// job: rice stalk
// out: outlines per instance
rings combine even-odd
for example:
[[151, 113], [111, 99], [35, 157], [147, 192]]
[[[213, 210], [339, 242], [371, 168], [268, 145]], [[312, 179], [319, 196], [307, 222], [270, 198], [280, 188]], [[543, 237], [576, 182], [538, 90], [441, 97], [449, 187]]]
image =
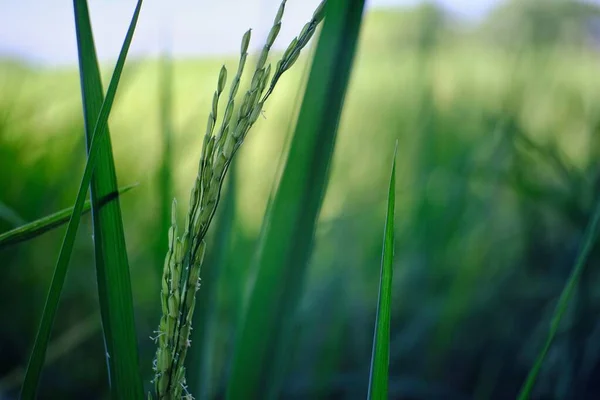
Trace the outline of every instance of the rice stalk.
[[302, 50], [310, 40], [323, 18], [325, 5], [327, 0], [323, 0], [314, 13], [312, 18], [303, 28], [299, 36], [293, 39], [272, 72], [271, 64], [267, 62], [269, 52], [280, 30], [286, 1], [283, 0], [279, 8], [265, 44], [258, 58], [249, 89], [244, 96], [234, 116], [235, 101], [248, 55], [247, 51], [251, 37], [251, 30], [247, 31], [242, 38], [238, 68], [230, 86], [227, 101], [219, 129], [215, 130], [217, 122], [219, 100], [225, 88], [228, 73], [224, 65], [220, 70], [217, 87], [213, 97], [212, 108], [209, 116], [196, 179], [190, 195], [189, 208], [183, 233], [180, 237], [176, 221], [176, 200], [172, 202], [171, 225], [168, 235], [169, 246], [164, 264], [161, 295], [162, 316], [154, 339], [158, 345], [153, 367], [155, 374], [154, 383], [155, 395], [159, 399], [193, 398], [187, 389], [184, 363], [188, 349], [191, 345], [190, 334], [196, 294], [200, 286], [200, 272], [206, 245], [205, 236], [216, 210], [224, 177], [235, 154], [243, 142], [248, 132], [261, 114], [265, 103], [273, 91], [279, 79], [297, 60]]

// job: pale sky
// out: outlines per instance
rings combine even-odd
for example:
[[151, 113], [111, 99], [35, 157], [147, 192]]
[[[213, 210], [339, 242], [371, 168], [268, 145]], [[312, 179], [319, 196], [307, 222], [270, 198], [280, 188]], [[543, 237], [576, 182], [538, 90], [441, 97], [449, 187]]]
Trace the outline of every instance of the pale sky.
[[[130, 57], [153, 56], [159, 54], [166, 46], [175, 57], [190, 57], [211, 54], [233, 53], [237, 51], [242, 33], [249, 28], [253, 28], [253, 43], [257, 46], [261, 43], [269, 28], [281, 0], [145, 0], [131, 48]], [[48, 65], [63, 65], [76, 64], [77, 58], [73, 18], [72, 1], [34, 0], [0, 0], [0, 57], [17, 57], [37, 64]], [[98, 54], [101, 61], [117, 58], [136, 0], [88, 0]], [[282, 30], [278, 42], [282, 47], [298, 33], [320, 0], [288, 0]], [[435, 1], [458, 16], [471, 19], [480, 17], [501, 0], [437, 0]], [[412, 5], [420, 0], [369, 0], [369, 7]]]

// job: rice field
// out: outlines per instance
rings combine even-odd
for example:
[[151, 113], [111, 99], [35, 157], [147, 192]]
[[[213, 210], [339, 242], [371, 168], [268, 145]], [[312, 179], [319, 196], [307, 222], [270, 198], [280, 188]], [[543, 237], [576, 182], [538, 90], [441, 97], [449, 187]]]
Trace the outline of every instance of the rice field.
[[[378, 9], [365, 12], [347, 83], [338, 125], [333, 110], [324, 113], [334, 145], [331, 157], [307, 163], [310, 152], [293, 152], [296, 134], [316, 131], [297, 127], [317, 112], [302, 115], [302, 98], [309, 95], [311, 65], [321, 60], [315, 40], [283, 76], [231, 164], [207, 239], [186, 367], [187, 386], [195, 398], [240, 398], [245, 389], [269, 398], [364, 398], [368, 395], [391, 167], [396, 143], [393, 269], [389, 350], [388, 399], [502, 399], [518, 397], [548, 337], [558, 301], [579, 257], [580, 270], [567, 302], [532, 389], [531, 398], [596, 398], [600, 393], [596, 380], [600, 371], [597, 277], [599, 256], [592, 222], [600, 184], [600, 55], [593, 46], [558, 44], [515, 49], [492, 42], [478, 29], [430, 22], [427, 8], [412, 10]], [[206, 128], [222, 64], [227, 68], [229, 83], [237, 71], [238, 55], [228, 57], [164, 60], [127, 59], [108, 121], [118, 187], [134, 186], [119, 196], [130, 278], [140, 378], [143, 392], [154, 392], [155, 331], [161, 315], [161, 284], [172, 198], [178, 198], [177, 225], [185, 227], [189, 194], [197, 174]], [[86, 162], [86, 138], [78, 67], [49, 69], [4, 59], [0, 69], [0, 234], [73, 205]], [[118, 398], [109, 388], [104, 333], [95, 256], [98, 239], [91, 214], [83, 213], [56, 315], [38, 390], [38, 398]], [[18, 397], [65, 231], [64, 225], [32, 239], [0, 248], [2, 300], [0, 304], [0, 399]], [[269, 367], [235, 369], [240, 341], [260, 331], [261, 309], [247, 316], [255, 286], [264, 298], [289, 288], [291, 309], [278, 316], [273, 335], [266, 338]], [[299, 180], [319, 162], [325, 163], [313, 187], [323, 180], [322, 206], [316, 206], [314, 228], [305, 218], [289, 219], [268, 237], [268, 216], [278, 211], [285, 222], [292, 204], [310, 204], [321, 196]], [[276, 266], [302, 265], [302, 274], [282, 274], [279, 281], [261, 271], [261, 259]], [[258, 252], [263, 243], [301, 250], [285, 259]], [[115, 65], [99, 65], [105, 91]], [[287, 179], [286, 166], [305, 161], [307, 165]], [[248, 71], [253, 71], [259, 54], [248, 55]], [[248, 74], [239, 89], [244, 94], [251, 80]], [[273, 51], [269, 62], [282, 58], [282, 52]], [[231, 391], [231, 381], [240, 382], [240, 392]], [[327, 87], [323, 76], [315, 87]], [[249, 383], [251, 372], [260, 376]]]

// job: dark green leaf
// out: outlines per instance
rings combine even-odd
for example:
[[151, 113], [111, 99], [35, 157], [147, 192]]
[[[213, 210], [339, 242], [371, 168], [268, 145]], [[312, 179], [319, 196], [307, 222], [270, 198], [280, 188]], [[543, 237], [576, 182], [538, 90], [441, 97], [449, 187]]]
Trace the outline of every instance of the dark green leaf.
[[[70, 218], [74, 207], [69, 207], [19, 227], [0, 234], [0, 249], [15, 244], [32, 239], [67, 222]], [[133, 188], [138, 184], [122, 187], [118, 192], [113, 192], [103, 196], [100, 202], [100, 206], [104, 205], [119, 196]], [[90, 201], [85, 201], [82, 213], [86, 213], [90, 211], [91, 205]]]
[[[133, 35], [140, 11], [142, 0], [138, 0], [136, 8], [108, 88], [107, 94], [95, 124], [93, 136], [89, 148], [89, 154], [74, 206], [73, 213], [69, 222], [61, 248], [48, 294], [33, 350], [29, 361], [21, 394], [21, 398], [28, 399], [36, 398], [37, 388], [44, 361], [46, 351], [65, 278], [84, 204], [87, 191], [91, 181], [92, 173], [99, 155], [99, 144], [107, 129], [108, 120], [126, 57]], [[141, 383], [138, 376], [138, 382], [131, 382], [131, 392], [141, 396]]]
[[[110, 132], [107, 126], [106, 133], [99, 140], [97, 162], [92, 176], [90, 192], [91, 196], [96, 268], [101, 316], [112, 397], [116, 399], [132, 399], [141, 398], [143, 394], [141, 378], [139, 373], [137, 340], [136, 335], [130, 273], [119, 199], [100, 208], [99, 199], [118, 188], [111, 145]], [[79, 60], [79, 66], [86, 141], [89, 150], [94, 132], [94, 124], [104, 102], [103, 90], [86, 0], [73, 0]]]
[[249, 299], [236, 343], [231, 375], [228, 384], [227, 397], [231, 399], [264, 398], [277, 397], [288, 350], [284, 353], [286, 333], [290, 328], [289, 322], [301, 293], [302, 284], [311, 250], [315, 226], [328, 179], [329, 168], [333, 152], [338, 124], [349, 79], [365, 0], [331, 0], [327, 2], [326, 16], [312, 66], [293, 139], [278, 190], [271, 202], [262, 229], [257, 252], [258, 272]]
[[390, 330], [392, 289], [393, 267], [394, 239], [394, 226], [396, 159], [396, 150], [395, 150], [389, 186], [386, 220], [384, 230], [384, 235], [380, 276], [380, 283], [372, 353], [369, 385], [368, 394], [368, 399], [388, 399], [388, 394]]

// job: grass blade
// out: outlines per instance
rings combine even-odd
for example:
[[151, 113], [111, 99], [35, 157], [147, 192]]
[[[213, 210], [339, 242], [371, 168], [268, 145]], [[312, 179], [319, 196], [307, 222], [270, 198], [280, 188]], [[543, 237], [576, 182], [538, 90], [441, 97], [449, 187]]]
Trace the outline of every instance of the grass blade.
[[[29, 361], [21, 394], [21, 399], [36, 399], [37, 388], [53, 323], [64, 282], [70, 258], [74, 245], [77, 230], [80, 220], [87, 191], [91, 181], [92, 172], [99, 154], [99, 142], [106, 131], [108, 120], [126, 57], [133, 35], [140, 11], [142, 0], [138, 0], [136, 8], [128, 31], [110, 82], [105, 101], [103, 103], [95, 125], [93, 136], [89, 148], [89, 153], [81, 183], [79, 188], [74, 207], [60, 251], [39, 327], [31, 356]], [[136, 383], [132, 382], [132, 389], [137, 391], [134, 387]]]
[[[142, 397], [142, 384], [139, 372], [137, 343], [130, 273], [119, 199], [101, 207], [98, 200], [106, 194], [117, 190], [117, 182], [109, 130], [107, 126], [106, 133], [98, 142], [98, 160], [92, 175], [90, 191], [91, 198], [97, 280], [102, 324], [112, 398], [134, 399]], [[93, 135], [94, 124], [104, 101], [103, 90], [87, 4], [86, 0], [73, 0], [77, 42], [83, 111], [84, 115], [86, 143], [89, 149]]]
[[550, 325], [548, 335], [543, 347], [538, 355], [534, 364], [528, 375], [526, 380], [519, 393], [518, 400], [524, 400], [529, 399], [533, 391], [534, 386], [546, 356], [558, 331], [561, 320], [566, 310], [570, 300], [575, 291], [577, 285], [584, 270], [588, 257], [597, 241], [598, 233], [598, 226], [600, 222], [600, 201], [597, 202], [596, 208], [584, 234], [582, 244], [576, 259], [575, 264], [558, 300]]
[[[0, 234], [0, 249], [22, 242], [30, 240], [64, 224], [70, 219], [74, 207], [69, 207], [49, 215], [6, 232]], [[117, 192], [113, 192], [103, 196], [99, 203], [100, 207], [137, 186], [136, 184], [120, 188]], [[90, 211], [91, 207], [91, 203], [88, 199], [84, 204], [82, 213], [84, 214]]]
[[395, 183], [396, 179], [396, 158], [397, 144], [396, 144], [389, 186], [387, 210], [384, 234], [378, 303], [375, 325], [374, 339], [372, 351], [370, 375], [368, 394], [368, 399], [388, 399], [388, 394], [390, 330], [392, 286], [393, 270], [394, 236]]
[[[324, 194], [340, 116], [356, 46], [365, 0], [328, 0], [326, 7], [326, 16], [312, 65], [296, 128], [278, 190], [273, 199], [264, 221], [257, 253], [258, 272], [248, 302], [237, 340], [227, 394], [228, 399], [277, 397], [284, 360], [281, 351], [288, 327], [287, 319], [293, 312], [301, 291], [301, 286], [310, 254], [316, 221]], [[280, 354], [273, 359], [273, 353]]]

